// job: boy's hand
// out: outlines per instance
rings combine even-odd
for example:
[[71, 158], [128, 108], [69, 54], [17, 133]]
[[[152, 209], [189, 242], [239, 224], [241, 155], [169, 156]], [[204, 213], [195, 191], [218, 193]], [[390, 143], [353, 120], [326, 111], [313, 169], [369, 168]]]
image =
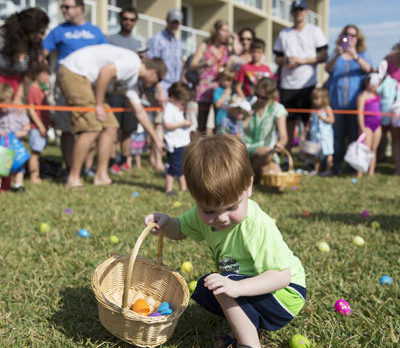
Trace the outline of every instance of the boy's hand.
[[204, 282], [204, 286], [213, 291], [214, 295], [224, 294], [232, 298], [236, 298], [240, 296], [240, 292], [239, 291], [240, 285], [238, 281], [234, 281], [217, 273], [212, 273], [205, 278]]
[[170, 217], [166, 214], [158, 213], [154, 213], [147, 215], [144, 220], [145, 225], [147, 226], [152, 223], [156, 223], [157, 225], [157, 229], [153, 229], [151, 232], [154, 234], [157, 234], [161, 232], [164, 226], [168, 224], [169, 218]]
[[38, 129], [40, 134], [42, 137], [46, 137], [47, 135], [47, 131], [45, 127], [44, 126], [40, 126]]

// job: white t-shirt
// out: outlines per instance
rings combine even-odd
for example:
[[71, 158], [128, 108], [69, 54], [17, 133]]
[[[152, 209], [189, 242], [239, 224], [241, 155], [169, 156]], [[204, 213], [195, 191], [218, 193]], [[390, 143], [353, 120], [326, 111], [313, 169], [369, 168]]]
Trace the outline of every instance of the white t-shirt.
[[[312, 58], [316, 56], [317, 50], [326, 46], [327, 48], [327, 41], [321, 29], [311, 24], [306, 24], [304, 28], [300, 31], [293, 28], [287, 28], [280, 31], [278, 38], [274, 45], [274, 54], [283, 54], [288, 57], [293, 56], [303, 58]], [[282, 66], [281, 74], [280, 87], [286, 89], [300, 89], [309, 87], [314, 85], [317, 83], [316, 74], [316, 65], [312, 64], [304, 64], [290, 70], [287, 66]]]
[[[186, 146], [190, 143], [190, 127], [182, 127], [169, 131], [164, 128], [164, 137], [166, 144], [166, 148], [168, 152], [174, 152], [174, 148]], [[165, 106], [163, 110], [163, 123], [169, 123], [171, 124], [183, 122], [185, 119], [183, 111], [181, 110], [171, 102], [168, 102]]]
[[138, 93], [138, 78], [141, 65], [141, 61], [138, 55], [133, 51], [120, 47], [108, 44], [102, 44], [98, 45], [93, 45], [82, 48], [72, 53], [60, 61], [60, 64], [75, 73], [86, 77], [93, 85], [96, 82], [100, 69], [104, 66], [110, 63], [114, 63], [116, 68], [116, 78], [114, 82], [114, 89], [118, 89], [118, 92], [125, 93], [132, 103], [140, 103], [140, 99]]

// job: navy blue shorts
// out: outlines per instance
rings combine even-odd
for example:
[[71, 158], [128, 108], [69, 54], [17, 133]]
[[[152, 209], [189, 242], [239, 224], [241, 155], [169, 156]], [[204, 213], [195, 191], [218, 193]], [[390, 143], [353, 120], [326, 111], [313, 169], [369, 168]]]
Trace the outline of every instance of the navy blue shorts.
[[175, 177], [179, 177], [183, 175], [183, 155], [185, 147], [181, 147], [177, 148], [174, 148], [174, 152], [167, 152], [167, 174]]
[[[239, 297], [235, 299], [257, 329], [264, 329], [270, 331], [275, 331], [280, 329], [289, 323], [294, 317], [277, 301], [273, 295], [269, 293], [264, 295], [244, 297]], [[224, 313], [219, 303], [211, 291], [204, 286], [204, 278], [208, 276], [208, 274], [199, 279], [195, 290], [192, 297], [198, 304], [210, 312], [224, 317]], [[250, 277], [233, 273], [222, 273], [222, 275], [227, 277], [232, 280], [241, 280]], [[303, 287], [293, 283], [290, 283], [290, 287], [294, 288], [305, 300], [306, 297], [306, 289]]]

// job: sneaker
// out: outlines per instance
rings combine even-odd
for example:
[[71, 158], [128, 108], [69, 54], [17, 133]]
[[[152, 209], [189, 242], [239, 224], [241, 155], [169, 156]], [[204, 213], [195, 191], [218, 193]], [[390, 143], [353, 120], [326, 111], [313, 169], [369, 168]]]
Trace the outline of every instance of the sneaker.
[[111, 174], [121, 174], [121, 170], [119, 165], [115, 164], [113, 164], [110, 168], [109, 170]]
[[128, 172], [131, 171], [131, 166], [129, 165], [125, 162], [126, 163], [123, 163], [120, 167], [121, 170], [124, 171]]
[[25, 192], [25, 187], [23, 186], [19, 186], [17, 187], [12, 187], [11, 190], [12, 192], [17, 193], [21, 193]]
[[88, 169], [84, 169], [83, 172], [83, 176], [86, 177], [94, 177], [96, 173], [90, 168]]
[[175, 191], [170, 191], [165, 194], [168, 196], [175, 196], [176, 195]]

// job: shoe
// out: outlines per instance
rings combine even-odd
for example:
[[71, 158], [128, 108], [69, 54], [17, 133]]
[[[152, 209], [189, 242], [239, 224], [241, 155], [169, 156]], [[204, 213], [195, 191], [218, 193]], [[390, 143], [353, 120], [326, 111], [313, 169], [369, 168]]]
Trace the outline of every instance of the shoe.
[[170, 191], [165, 194], [168, 196], [175, 196], [176, 195], [175, 191]]
[[121, 174], [121, 169], [119, 165], [115, 164], [113, 164], [110, 168], [109, 170], [111, 174], [117, 174], [117, 175]]
[[125, 162], [126, 163], [123, 163], [120, 167], [121, 170], [124, 171], [128, 172], [131, 171], [131, 166], [129, 165]]
[[23, 186], [19, 186], [17, 187], [12, 187], [11, 190], [12, 192], [17, 193], [21, 193], [25, 192], [25, 187]]
[[94, 177], [96, 173], [90, 168], [88, 169], [84, 169], [83, 172], [83, 176], [86, 177]]

